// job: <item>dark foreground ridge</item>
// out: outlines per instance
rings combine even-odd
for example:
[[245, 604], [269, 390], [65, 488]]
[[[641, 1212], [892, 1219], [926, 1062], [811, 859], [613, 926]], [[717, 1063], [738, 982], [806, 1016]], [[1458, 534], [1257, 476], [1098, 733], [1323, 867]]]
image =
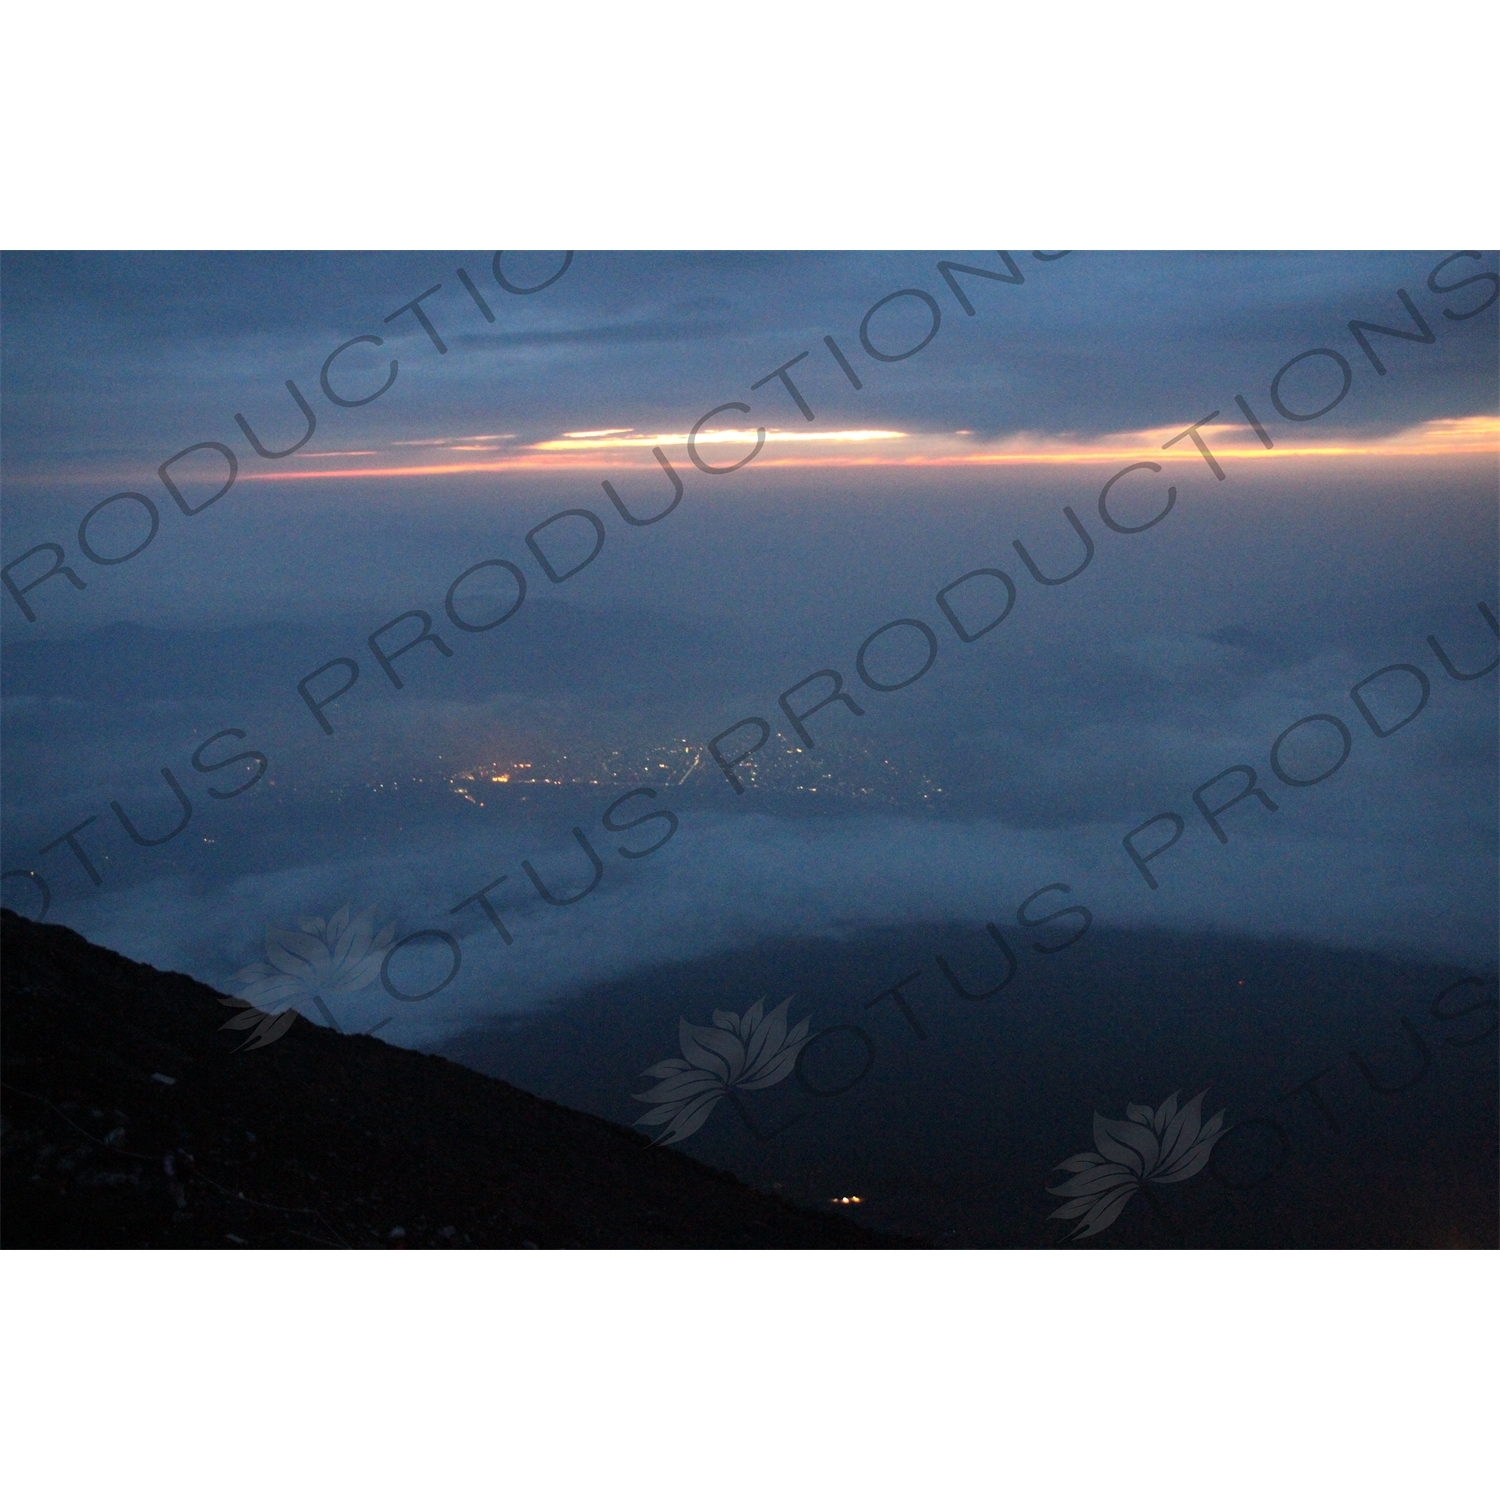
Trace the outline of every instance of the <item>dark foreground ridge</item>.
[[162, 972], [94, 945], [64, 926], [37, 924], [4, 909], [0, 1061], [3, 1065], [3, 1195], [0, 1242], [6, 1248], [468, 1247], [485, 1248], [896, 1248], [910, 1244], [769, 1196], [622, 1127], [542, 1099], [446, 1060], [297, 1021], [278, 1043], [236, 1055], [243, 1033], [219, 1031], [226, 1014], [214, 991], [184, 975]]

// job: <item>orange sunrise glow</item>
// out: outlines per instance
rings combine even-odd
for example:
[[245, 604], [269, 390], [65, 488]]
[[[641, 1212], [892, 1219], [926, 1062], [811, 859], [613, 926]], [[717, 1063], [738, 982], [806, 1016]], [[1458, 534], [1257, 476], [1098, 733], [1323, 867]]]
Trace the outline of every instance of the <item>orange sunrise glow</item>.
[[[1149, 458], [1164, 462], [1202, 462], [1186, 441], [1165, 452], [1162, 445], [1179, 433], [1176, 426], [1084, 438], [1071, 434], [1021, 433], [986, 444], [967, 433], [912, 433], [880, 429], [821, 432], [767, 429], [763, 453], [754, 460], [754, 468], [950, 467], [1029, 466], [1131, 462]], [[649, 450], [660, 447], [685, 468], [688, 433], [644, 433], [618, 428], [571, 432], [507, 451], [469, 439], [408, 439], [389, 447], [425, 447], [456, 455], [480, 451], [496, 455], [490, 458], [455, 457], [450, 461], [243, 473], [241, 481], [420, 478], [493, 472], [657, 469]], [[1240, 422], [1204, 427], [1205, 440], [1220, 460], [1456, 459], [1500, 454], [1500, 417], [1437, 418], [1389, 435], [1365, 438], [1334, 434], [1322, 443], [1279, 429], [1277, 446], [1267, 451]], [[757, 441], [755, 429], [722, 429], [700, 433], [696, 444], [750, 447]], [[326, 457], [381, 457], [377, 450], [330, 454]]]

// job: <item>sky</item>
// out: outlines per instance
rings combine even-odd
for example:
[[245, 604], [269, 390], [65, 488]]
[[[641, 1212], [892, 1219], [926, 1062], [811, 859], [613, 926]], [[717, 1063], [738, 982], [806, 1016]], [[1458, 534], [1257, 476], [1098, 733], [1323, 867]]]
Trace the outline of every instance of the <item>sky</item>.
[[[265, 957], [266, 931], [371, 908], [405, 949], [337, 1005], [344, 1026], [427, 1045], [669, 959], [1082, 903], [1117, 927], [1293, 936], [1339, 947], [1493, 964], [1495, 935], [1496, 256], [1443, 250], [1383, 254], [8, 254], [0, 264], [5, 870], [33, 871], [47, 884], [50, 921], [220, 987]], [[24, 875], [4, 899], [29, 915], [41, 889]]]

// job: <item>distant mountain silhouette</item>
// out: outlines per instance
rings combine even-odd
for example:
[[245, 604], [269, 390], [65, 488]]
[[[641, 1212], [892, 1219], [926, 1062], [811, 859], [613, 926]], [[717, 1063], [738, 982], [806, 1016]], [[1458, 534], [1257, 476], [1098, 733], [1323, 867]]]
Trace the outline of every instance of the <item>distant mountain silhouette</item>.
[[752, 1190], [731, 1176], [591, 1115], [557, 1105], [451, 1062], [298, 1021], [276, 1045], [237, 1055], [243, 1034], [218, 1029], [228, 1014], [211, 989], [181, 974], [164, 973], [89, 943], [66, 927], [36, 924], [5, 909], [0, 918], [4, 946], [3, 1067], [3, 1209], [0, 1242], [4, 1247], [195, 1248], [277, 1247], [544, 1248], [894, 1248], [914, 1245]]
[[[1223, 1108], [1230, 1134], [1209, 1169], [1131, 1206], [1105, 1233], [1069, 1248], [1309, 1248], [1495, 1246], [1498, 1230], [1494, 970], [1324, 945], [1294, 938], [1110, 928], [1097, 921], [1084, 939], [1054, 954], [1033, 949], [1036, 931], [1002, 929], [1018, 961], [1014, 978], [987, 1000], [962, 999], [935, 964], [942, 954], [972, 991], [1003, 980], [1007, 965], [983, 926], [933, 922], [777, 941], [634, 968], [524, 1013], [485, 1016], [442, 1044], [446, 1056], [622, 1126], [641, 1119], [654, 1065], [678, 1051], [680, 1017], [694, 1026], [793, 994], [789, 1023], [812, 1020], [803, 1070], [779, 1085], [723, 1104], [677, 1150], [810, 1205], [857, 1192], [860, 1222], [947, 1248], [1041, 1248], [1062, 1244], [1074, 1225], [1052, 1220], [1059, 1163], [1093, 1147], [1094, 1114], [1122, 1120], [1129, 1106], [1208, 1092], [1203, 1118]], [[909, 1016], [890, 994], [899, 979]]]

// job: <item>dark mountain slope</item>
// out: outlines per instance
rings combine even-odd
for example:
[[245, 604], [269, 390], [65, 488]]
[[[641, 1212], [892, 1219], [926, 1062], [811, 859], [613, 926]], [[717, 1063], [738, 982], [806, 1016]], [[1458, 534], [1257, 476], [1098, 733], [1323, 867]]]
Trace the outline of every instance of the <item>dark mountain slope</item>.
[[251, 1053], [233, 1051], [245, 1033], [219, 1031], [226, 1014], [213, 991], [186, 976], [161, 972], [91, 944], [67, 928], [33, 923], [7, 910], [0, 914], [4, 970], [0, 1018], [4, 1135], [0, 1242], [6, 1247], [527, 1247], [893, 1248], [904, 1243], [754, 1191], [727, 1175], [595, 1117], [554, 1104], [445, 1060], [296, 1021], [281, 1041]]

